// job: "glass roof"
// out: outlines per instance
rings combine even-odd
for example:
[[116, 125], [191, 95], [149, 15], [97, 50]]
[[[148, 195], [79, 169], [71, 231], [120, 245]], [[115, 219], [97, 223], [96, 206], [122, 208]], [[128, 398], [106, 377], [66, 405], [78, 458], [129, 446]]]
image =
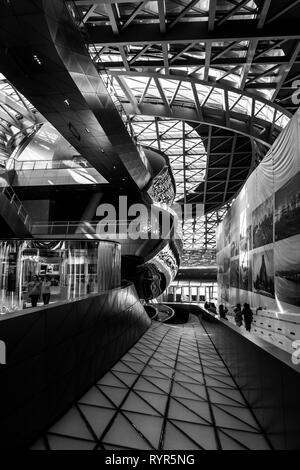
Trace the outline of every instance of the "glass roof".
[[184, 196], [194, 191], [199, 184], [204, 181], [207, 161], [207, 154], [202, 140], [198, 133], [188, 124], [182, 121], [167, 119], [155, 119], [154, 117], [138, 116], [133, 116], [131, 121], [133, 129], [138, 141], [141, 145], [150, 147], [164, 152], [169, 158], [176, 183], [176, 201], [184, 198]]
[[11, 140], [19, 133], [26, 134], [37, 122], [33, 107], [26, 98], [16, 91], [16, 90], [0, 72], [0, 166], [5, 166], [5, 162], [10, 154], [8, 147]]
[[[131, 120], [133, 129], [136, 136], [137, 140], [141, 145], [150, 147], [164, 152], [169, 158], [176, 183], [177, 192], [175, 201], [183, 200], [185, 196], [192, 193], [201, 182], [205, 180], [205, 176], [207, 161], [207, 153], [203, 142], [199, 134], [188, 124], [182, 121], [170, 119], [157, 119], [153, 117], [139, 116], [132, 116]], [[215, 231], [218, 221], [226, 209], [222, 209], [217, 212], [215, 211], [207, 216], [203, 215], [198, 217], [185, 220], [182, 229], [183, 246], [184, 250], [196, 250], [215, 247]]]
[[[238, 91], [230, 90], [226, 90], [222, 87], [215, 84], [205, 84], [198, 81], [192, 83], [188, 77], [177, 77], [174, 79], [168, 77], [136, 74], [132, 73], [127, 75], [126, 72], [110, 72], [110, 78], [115, 92], [118, 98], [122, 101], [130, 101], [130, 97], [134, 97], [136, 104], [147, 103], [147, 102], [156, 103], [162, 102], [168, 105], [175, 105], [187, 107], [197, 107], [195, 92], [200, 105], [205, 107], [222, 111], [226, 111], [228, 101], [228, 111], [248, 116], [253, 116], [268, 123], [273, 122], [279, 128], [284, 128], [289, 121], [289, 117], [284, 112], [280, 111], [270, 103], [265, 102], [258, 98], [243, 94]], [[103, 79], [107, 84], [109, 79], [107, 75], [103, 75]]]

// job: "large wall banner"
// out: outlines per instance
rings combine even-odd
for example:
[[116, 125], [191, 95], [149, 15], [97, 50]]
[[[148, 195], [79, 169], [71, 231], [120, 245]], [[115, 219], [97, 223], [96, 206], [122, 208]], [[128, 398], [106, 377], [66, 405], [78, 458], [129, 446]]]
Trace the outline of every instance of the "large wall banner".
[[300, 313], [300, 111], [298, 111], [284, 131], [280, 135], [256, 170], [252, 173], [217, 230], [217, 253], [219, 296], [219, 302], [227, 305], [248, 302], [255, 308], [261, 307], [284, 313]]

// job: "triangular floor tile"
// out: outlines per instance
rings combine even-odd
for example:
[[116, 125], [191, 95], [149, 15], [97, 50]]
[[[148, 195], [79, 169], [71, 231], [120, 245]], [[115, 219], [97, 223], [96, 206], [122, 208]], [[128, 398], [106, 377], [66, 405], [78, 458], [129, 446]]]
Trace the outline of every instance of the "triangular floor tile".
[[110, 444], [126, 447], [137, 450], [137, 449], [148, 450], [152, 448], [146, 442], [139, 434], [120, 413], [115, 420], [113, 424], [103, 439], [103, 445]]
[[257, 423], [254, 418], [249, 409], [245, 407], [222, 405], [218, 405], [218, 408], [220, 408], [226, 412], [227, 412], [242, 420], [249, 425], [253, 427], [259, 432], [260, 432], [260, 430]]
[[252, 429], [247, 423], [246, 423], [228, 414], [224, 411], [220, 409], [216, 406], [212, 405], [214, 415], [216, 423], [217, 426], [227, 428], [239, 430], [250, 431], [251, 433]]
[[158, 448], [160, 437], [163, 421], [163, 417], [151, 416], [147, 416], [136, 413], [125, 412], [124, 414], [128, 417], [133, 424], [140, 432], [152, 445], [155, 449], [159, 449]]
[[228, 383], [224, 383], [221, 378], [220, 379], [209, 377], [207, 374], [206, 376], [206, 383], [208, 386], [215, 387], [220, 387], [230, 389], [234, 389], [236, 388], [233, 382], [232, 383], [230, 386]]
[[127, 387], [121, 381], [110, 372], [97, 382], [97, 385], [104, 385], [120, 387]]
[[49, 432], [63, 435], [68, 436], [76, 437], [84, 439], [93, 440], [93, 436], [88, 429], [86, 424], [80, 414], [76, 408], [73, 408], [62, 417], [55, 425], [50, 428]]
[[201, 398], [204, 399], [208, 398], [207, 397], [206, 392], [204, 385], [198, 384], [192, 384], [188, 383], [190, 384], [185, 384], [184, 386]]
[[74, 439], [61, 436], [57, 436], [49, 435], [48, 438], [49, 445], [51, 450], [93, 450], [95, 447], [96, 443], [94, 442], [87, 441], [78, 439]]
[[199, 450], [199, 447], [194, 443], [186, 436], [182, 433], [174, 426], [168, 421], [166, 428], [165, 437], [164, 439], [163, 450]]
[[177, 397], [188, 398], [193, 399], [197, 399], [198, 396], [196, 394], [188, 390], [188, 385], [186, 384], [183, 386], [177, 383], [174, 383], [173, 385], [172, 392], [172, 396]]
[[207, 450], [217, 450], [217, 446], [215, 438], [214, 428], [210, 426], [206, 426], [190, 423], [186, 423], [179, 421], [172, 420], [172, 423], [179, 427], [183, 431], [204, 449]]
[[[130, 448], [125, 447], [117, 446], [116, 445], [102, 444], [105, 450], [122, 450], [120, 451], [125, 450]], [[99, 450], [103, 450], [101, 449], [99, 448]]]
[[81, 403], [98, 406], [102, 407], [106, 407], [113, 408], [113, 406], [105, 396], [94, 386], [82, 397], [80, 398], [79, 403]]
[[219, 429], [219, 436], [221, 443], [222, 450], [245, 450], [245, 447], [241, 444], [237, 443], [236, 441], [231, 438], [227, 436], [221, 431]]
[[[122, 406], [122, 410], [126, 411], [130, 411], [147, 414], [153, 415], [157, 415], [158, 413], [146, 402], [135, 393], [131, 392], [126, 400]], [[146, 392], [139, 392], [139, 395], [142, 396]]]
[[171, 368], [163, 367], [158, 367], [154, 366], [152, 367], [163, 375], [163, 377], [167, 378], [171, 378], [173, 376], [174, 372], [175, 371]]
[[188, 422], [192, 422], [202, 424], [208, 424], [207, 422], [202, 419], [199, 415], [197, 415], [184, 406], [184, 405], [173, 399], [171, 399], [169, 408], [168, 413], [168, 419], [182, 420]]
[[163, 393], [160, 388], [159, 388], [155, 385], [154, 384], [157, 379], [158, 378], [155, 378], [147, 377], [147, 381], [145, 378], [141, 377], [135, 385], [133, 390], [150, 392], [159, 393]]
[[166, 376], [162, 373], [156, 369], [151, 367], [147, 366], [143, 372], [143, 376], [148, 377], [166, 378]]
[[206, 401], [194, 400], [182, 398], [176, 398], [177, 402], [178, 401], [187, 407], [202, 418], [208, 422], [207, 424], [211, 424], [211, 415], [209, 407]]
[[132, 369], [124, 363], [120, 361], [111, 369], [114, 371], [132, 373]]
[[128, 370], [123, 372], [133, 373], [136, 374], [140, 374], [143, 369], [145, 368], [145, 364], [141, 363], [137, 364], [138, 363], [130, 363], [126, 364], [128, 366]]
[[224, 432], [229, 435], [236, 439], [238, 441], [245, 445], [248, 449], [253, 450], [270, 450], [270, 448], [267, 443], [265, 439], [261, 434], [257, 433], [252, 433], [240, 431], [225, 429], [224, 428]]
[[137, 379], [138, 375], [133, 373], [127, 373], [119, 372], [115, 371], [115, 375], [123, 382], [129, 387], [131, 387], [135, 380]]
[[193, 378], [188, 375], [188, 373], [183, 373], [183, 371], [177, 371], [175, 375], [174, 380], [177, 382], [194, 383], [194, 384], [197, 383]]
[[126, 388], [110, 387], [106, 386], [102, 386], [101, 388], [104, 394], [105, 392], [106, 396], [108, 396], [110, 400], [112, 400], [116, 407], [119, 407], [126, 394], [128, 393], [128, 389]]
[[98, 439], [99, 439], [104, 430], [109, 422], [114, 416], [116, 412], [112, 408], [112, 410], [108, 409], [95, 407], [86, 405], [79, 405], [80, 409], [83, 413], [92, 428]]
[[159, 394], [146, 392], [139, 392], [141, 391], [137, 392], [139, 396], [143, 397], [148, 403], [154, 407], [157, 412], [163, 415], [165, 414], [165, 410], [167, 401], [167, 395], [163, 394]]
[[150, 378], [149, 376], [148, 380], [155, 385], [160, 388], [163, 392], [168, 394], [170, 390], [171, 382], [170, 380], [166, 379], [154, 378]]
[[[234, 405], [245, 405], [243, 398], [242, 399], [241, 394], [237, 391], [230, 390], [226, 389], [222, 389], [216, 390], [216, 388], [209, 388], [209, 396], [211, 401], [216, 403]], [[236, 392], [237, 393], [232, 393], [232, 392]]]

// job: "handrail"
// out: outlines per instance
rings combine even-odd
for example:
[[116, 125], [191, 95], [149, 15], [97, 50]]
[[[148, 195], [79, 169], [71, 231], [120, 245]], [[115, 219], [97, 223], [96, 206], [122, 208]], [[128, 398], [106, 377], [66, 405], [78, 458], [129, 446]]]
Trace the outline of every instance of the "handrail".
[[59, 160], [55, 161], [51, 160], [38, 160], [34, 161], [30, 160], [24, 160], [22, 161], [14, 160], [12, 167], [15, 171], [34, 170], [43, 170], [62, 169], [85, 168], [92, 168], [92, 165], [88, 161], [84, 160], [80, 161], [68, 160]]
[[5, 195], [6, 197], [14, 207], [25, 226], [31, 231], [32, 223], [29, 215], [21, 202], [14, 191], [10, 186], [6, 186], [1, 189], [1, 193]]
[[[37, 235], [68, 234], [74, 234], [76, 230], [81, 229], [85, 230], [87, 234], [90, 229], [96, 234], [97, 227], [101, 220], [92, 221], [33, 221], [31, 224], [31, 230], [33, 235]], [[116, 220], [109, 222], [105, 220], [105, 226], [111, 227], [116, 230], [107, 234], [107, 235], [111, 236], [120, 234], [124, 235], [124, 230], [120, 230], [126, 228], [126, 232], [129, 227], [134, 228], [131, 224], [135, 224], [135, 219], [128, 219], [126, 220]], [[156, 237], [160, 237], [162, 233], [160, 226], [152, 226], [150, 219], [145, 227], [140, 225], [140, 221], [139, 218], [136, 222], [137, 226], [140, 226], [140, 233], [147, 234], [155, 233]]]

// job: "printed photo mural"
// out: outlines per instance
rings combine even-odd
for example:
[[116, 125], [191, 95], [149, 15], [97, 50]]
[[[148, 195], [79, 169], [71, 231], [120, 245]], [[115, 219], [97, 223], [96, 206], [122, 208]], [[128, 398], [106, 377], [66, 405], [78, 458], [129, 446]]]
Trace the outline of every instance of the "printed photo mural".
[[231, 239], [231, 245], [230, 243], [231, 251], [231, 257], [234, 257], [239, 255], [239, 246], [240, 242], [239, 237], [239, 229], [237, 225], [236, 224], [233, 228]]
[[248, 291], [252, 291], [252, 260], [251, 255], [248, 251], [243, 251], [240, 255], [240, 270], [239, 274], [240, 284], [240, 289], [242, 289]]
[[234, 305], [244, 299], [251, 303], [252, 308], [264, 308], [283, 313], [300, 313], [300, 109], [273, 145], [261, 163], [250, 176], [230, 208], [218, 230], [217, 260], [219, 272], [219, 298], [230, 305]]
[[300, 307], [300, 252], [299, 248], [300, 244], [300, 235], [296, 235], [294, 236], [276, 243], [275, 268], [275, 283], [276, 295], [279, 301], [295, 305]]
[[230, 287], [240, 288], [239, 287], [239, 259], [235, 259], [230, 261]]
[[254, 210], [253, 215], [253, 248], [257, 248], [262, 246], [267, 245], [273, 242], [273, 196], [262, 203], [259, 207]]
[[220, 251], [217, 255], [218, 275], [218, 282], [220, 299], [220, 303], [225, 303], [229, 301], [229, 289], [230, 285], [229, 281], [230, 263], [230, 254], [229, 245]]
[[295, 235], [300, 234], [300, 171], [281, 188], [276, 192], [275, 197], [275, 242]]
[[254, 291], [260, 294], [267, 296], [274, 297], [274, 255], [273, 250], [268, 250], [253, 254], [253, 281]]

